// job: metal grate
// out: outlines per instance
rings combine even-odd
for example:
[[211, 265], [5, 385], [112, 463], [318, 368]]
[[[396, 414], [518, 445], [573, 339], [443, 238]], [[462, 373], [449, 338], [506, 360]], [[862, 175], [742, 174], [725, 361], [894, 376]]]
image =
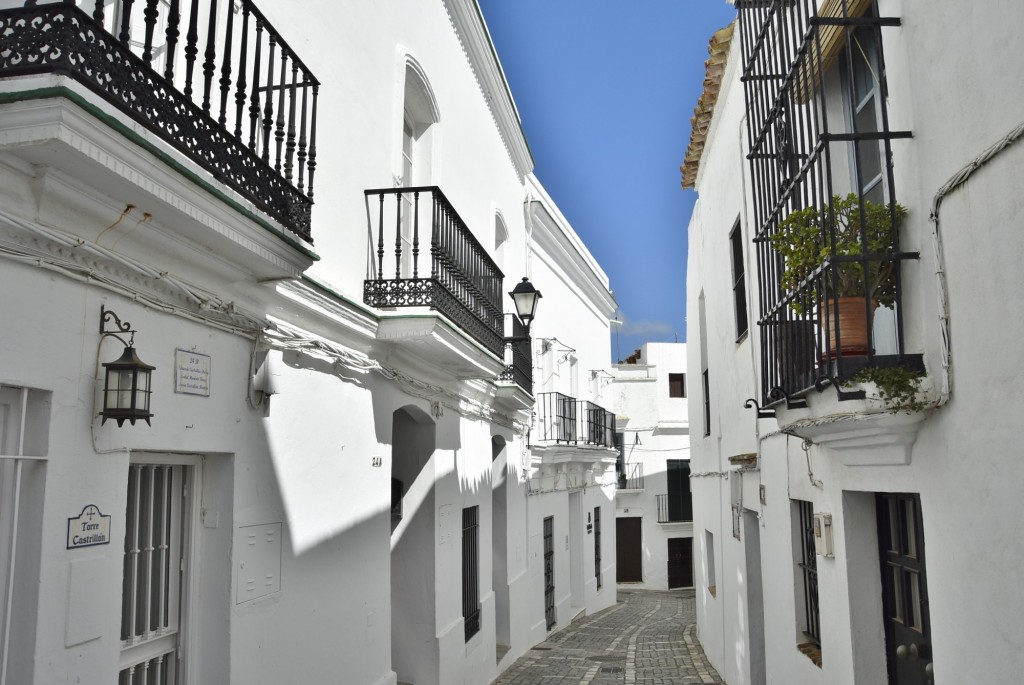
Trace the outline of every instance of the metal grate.
[[462, 606], [465, 628], [465, 640], [467, 641], [480, 630], [479, 571], [479, 557], [478, 506], [463, 508], [462, 523]]
[[905, 212], [897, 203], [893, 177], [892, 140], [910, 137], [910, 132], [890, 130], [882, 42], [882, 28], [900, 25], [899, 19], [878, 17], [873, 0], [824, 0], [820, 3], [785, 0], [737, 0], [746, 110], [760, 301], [762, 396], [766, 404], [824, 385], [823, 381], [848, 378], [865, 366], [905, 364], [900, 261], [918, 257], [899, 248], [899, 225]]
[[554, 600], [554, 555], [553, 532], [553, 517], [546, 517], [543, 522], [544, 566], [544, 582], [546, 626], [549, 631], [556, 623], [556, 612]]
[[178, 645], [182, 575], [184, 567], [185, 500], [187, 469], [182, 466], [147, 464], [133, 464], [129, 471], [123, 578], [121, 637], [122, 643], [120, 685], [175, 683], [179, 658]]
[[603, 584], [602, 572], [601, 543], [601, 507], [594, 507], [594, 534], [595, 574], [597, 589], [600, 590]]
[[818, 583], [814, 529], [813, 506], [811, 502], [803, 501], [795, 501], [798, 507], [799, 513], [801, 540], [801, 560], [799, 565], [803, 572], [805, 615], [805, 633], [814, 643], [820, 647], [820, 626], [818, 592]]

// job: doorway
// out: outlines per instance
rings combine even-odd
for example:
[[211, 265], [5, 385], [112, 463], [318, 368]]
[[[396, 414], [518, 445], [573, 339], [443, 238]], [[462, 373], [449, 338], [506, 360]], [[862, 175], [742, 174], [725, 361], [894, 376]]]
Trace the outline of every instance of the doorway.
[[892, 493], [878, 493], [876, 497], [887, 662], [890, 685], [927, 685], [933, 681], [924, 539], [920, 499], [918, 494]]
[[624, 517], [616, 519], [616, 582], [642, 582], [643, 578], [642, 569], [642, 554], [641, 517]]
[[694, 587], [693, 576], [693, 567], [692, 538], [671, 538], [667, 540], [668, 546], [668, 589], [685, 588], [690, 588]]

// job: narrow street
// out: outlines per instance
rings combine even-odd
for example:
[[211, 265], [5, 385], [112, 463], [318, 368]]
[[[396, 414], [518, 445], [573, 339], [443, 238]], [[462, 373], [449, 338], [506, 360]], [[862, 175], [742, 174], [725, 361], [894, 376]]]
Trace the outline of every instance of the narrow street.
[[495, 681], [494, 685], [609, 685], [613, 683], [628, 685], [682, 685], [724, 682], [706, 660], [702, 649], [696, 639], [694, 591], [675, 591], [667, 592], [619, 589], [616, 606], [577, 621], [533, 648]]

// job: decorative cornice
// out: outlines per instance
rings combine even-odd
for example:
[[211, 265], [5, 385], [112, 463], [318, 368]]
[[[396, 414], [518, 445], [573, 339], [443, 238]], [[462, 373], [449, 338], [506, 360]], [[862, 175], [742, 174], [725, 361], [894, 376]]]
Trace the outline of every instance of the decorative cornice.
[[523, 178], [533, 170], [533, 158], [523, 131], [520, 117], [477, 0], [444, 0], [447, 12], [500, 134], [509, 157], [519, 176]]

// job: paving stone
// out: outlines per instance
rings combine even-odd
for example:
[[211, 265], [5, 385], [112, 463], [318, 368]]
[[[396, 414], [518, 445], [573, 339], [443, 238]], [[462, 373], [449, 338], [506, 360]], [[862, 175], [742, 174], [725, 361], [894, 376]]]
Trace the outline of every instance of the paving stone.
[[695, 603], [693, 591], [672, 591], [664, 592], [629, 589], [618, 589], [618, 604], [603, 611], [576, 621], [538, 645], [517, 661], [495, 681], [493, 685], [667, 685], [724, 684], [722, 680], [708, 662], [696, 637], [695, 622]]

